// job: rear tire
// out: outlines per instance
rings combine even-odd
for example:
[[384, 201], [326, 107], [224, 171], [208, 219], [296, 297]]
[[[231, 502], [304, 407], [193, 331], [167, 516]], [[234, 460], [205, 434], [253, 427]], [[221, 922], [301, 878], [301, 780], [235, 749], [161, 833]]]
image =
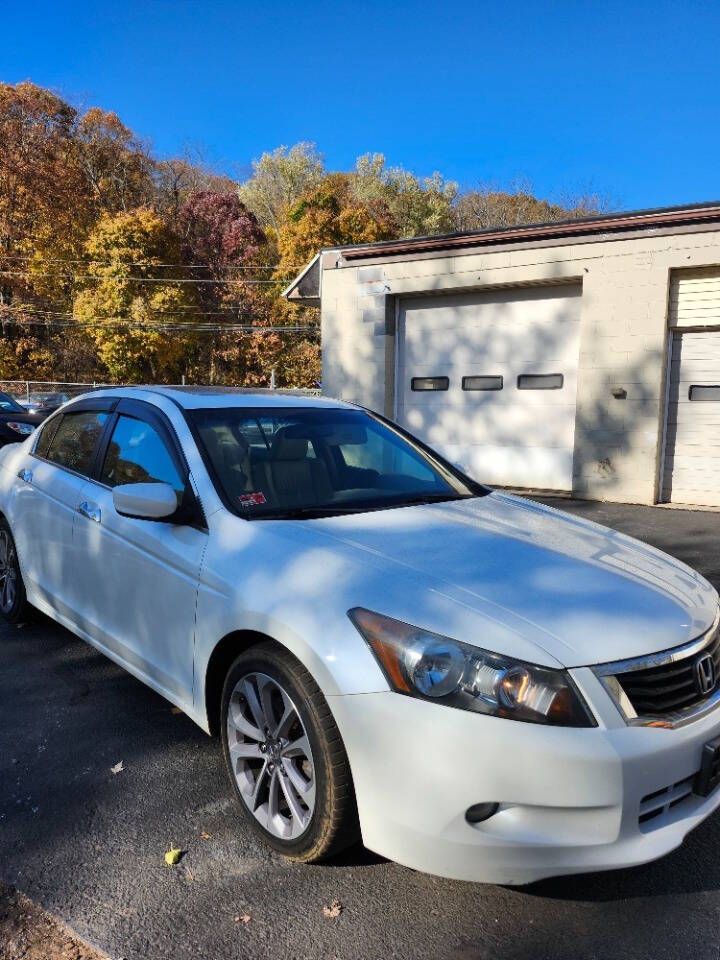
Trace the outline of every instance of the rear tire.
[[251, 827], [271, 847], [294, 861], [315, 862], [331, 857], [360, 839], [351, 773], [343, 742], [327, 703], [315, 681], [294, 656], [270, 640], [248, 649], [235, 660], [226, 677], [222, 696], [221, 725], [223, 748], [229, 776], [242, 811]]
[[7, 622], [15, 624], [27, 619], [28, 606], [24, 584], [18, 561], [16, 547], [9, 526], [4, 518], [0, 518], [0, 617]]

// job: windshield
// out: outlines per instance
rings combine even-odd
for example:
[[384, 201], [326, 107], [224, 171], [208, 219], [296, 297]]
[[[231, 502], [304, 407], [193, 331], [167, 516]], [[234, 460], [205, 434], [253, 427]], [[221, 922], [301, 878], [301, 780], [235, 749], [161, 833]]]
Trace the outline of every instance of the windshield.
[[8, 394], [0, 392], [0, 412], [9, 412], [26, 413], [27, 411], [16, 401]]
[[308, 518], [476, 496], [486, 491], [371, 415], [361, 410], [272, 408], [268, 409], [224, 408], [192, 411], [190, 415], [212, 473], [228, 506], [248, 519], [289, 518]]

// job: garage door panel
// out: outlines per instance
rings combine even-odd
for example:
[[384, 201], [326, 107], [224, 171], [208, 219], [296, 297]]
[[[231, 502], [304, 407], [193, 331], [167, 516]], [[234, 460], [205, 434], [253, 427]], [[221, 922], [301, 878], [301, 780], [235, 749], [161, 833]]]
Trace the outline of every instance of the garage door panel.
[[[564, 286], [551, 288], [516, 288], [489, 293], [415, 298], [401, 303], [398, 350], [397, 414], [401, 423], [480, 479], [499, 484], [571, 490], [580, 320], [580, 287]], [[563, 375], [562, 389], [518, 389], [517, 380], [522, 374]], [[462, 390], [462, 378], [469, 376], [502, 376], [504, 386], [499, 390]], [[442, 391], [412, 391], [412, 377], [448, 377], [449, 389]]]
[[406, 361], [408, 365], [427, 362], [429, 357], [438, 362], [457, 362], [461, 357], [468, 363], [477, 357], [478, 344], [482, 344], [483, 361], [489, 363], [523, 362], [527, 364], [535, 362], [539, 356], [546, 361], [566, 362], [573, 356], [572, 343], [577, 337], [577, 323], [567, 328], [563, 337], [558, 337], [556, 330], [549, 336], [543, 330], [529, 329], [519, 344], [515, 336], [499, 335], [491, 324], [471, 328], [423, 330], [420, 326], [414, 329], [412, 339], [407, 348]]
[[481, 415], [466, 416], [453, 407], [442, 410], [415, 409], [409, 410], [406, 425], [412, 432], [424, 437], [433, 445], [440, 443], [496, 444], [500, 442], [506, 446], [521, 449], [527, 446], [545, 445], [555, 447], [572, 447], [575, 429], [567, 423], [567, 417], [562, 416], [554, 418], [540, 436], [535, 429], [538, 413], [534, 410], [500, 409], [489, 405], [474, 411]]
[[[572, 450], [560, 449], [553, 447], [513, 448], [501, 445], [451, 445], [447, 444], [440, 450], [449, 461], [460, 464], [468, 474], [492, 485], [519, 487], [533, 486], [539, 489], [555, 489], [559, 468], [571, 475], [573, 462]], [[534, 478], [531, 485], [526, 478], [530, 473]]]
[[[702, 505], [720, 505], [720, 400], [690, 398], [691, 387], [720, 385], [720, 330], [686, 331], [679, 329], [673, 334], [666, 432], [665, 457], [663, 468], [663, 499], [675, 502]], [[669, 322], [680, 327], [720, 324], [720, 267], [704, 270], [682, 271], [674, 275], [671, 282]]]

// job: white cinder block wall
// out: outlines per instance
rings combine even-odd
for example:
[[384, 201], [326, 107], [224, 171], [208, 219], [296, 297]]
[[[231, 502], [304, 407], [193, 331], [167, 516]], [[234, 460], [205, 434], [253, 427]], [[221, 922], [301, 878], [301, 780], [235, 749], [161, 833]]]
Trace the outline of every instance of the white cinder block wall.
[[[381, 261], [345, 263], [341, 251], [322, 254], [321, 296], [324, 394], [356, 401], [392, 417], [394, 406], [395, 309], [398, 298], [435, 292], [481, 290], [496, 287], [569, 281], [582, 282], [581, 331], [572, 493], [581, 497], [652, 504], [657, 501], [662, 451], [668, 340], [668, 293], [671, 271], [720, 264], [720, 229], [689, 227], [666, 233], [658, 231], [610, 236], [596, 235], [571, 242], [557, 240], [481, 249], [384, 257]], [[626, 390], [626, 398], [614, 398], [612, 390], [618, 387]]]

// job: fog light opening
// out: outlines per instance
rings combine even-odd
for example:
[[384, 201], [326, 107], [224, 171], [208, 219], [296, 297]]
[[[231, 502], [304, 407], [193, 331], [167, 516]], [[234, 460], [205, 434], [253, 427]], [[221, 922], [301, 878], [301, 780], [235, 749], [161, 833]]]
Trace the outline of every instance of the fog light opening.
[[469, 807], [465, 814], [465, 819], [469, 824], [474, 825], [485, 821], [494, 815], [499, 808], [499, 804], [495, 802], [488, 802], [475, 804]]

